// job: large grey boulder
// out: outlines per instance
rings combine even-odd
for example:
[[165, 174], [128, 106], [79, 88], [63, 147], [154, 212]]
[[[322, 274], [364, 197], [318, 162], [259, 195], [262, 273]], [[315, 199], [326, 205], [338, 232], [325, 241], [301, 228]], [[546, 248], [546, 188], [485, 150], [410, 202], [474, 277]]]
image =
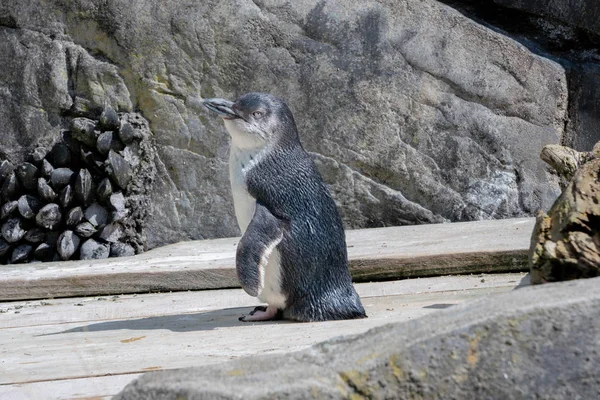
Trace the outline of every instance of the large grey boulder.
[[[201, 107], [200, 97], [231, 97], [253, 90], [264, 91], [283, 97], [294, 112], [305, 148], [314, 153], [342, 211], [347, 228], [525, 216], [549, 207], [560, 191], [536, 155], [544, 144], [560, 142], [564, 135], [568, 96], [564, 69], [559, 64], [534, 54], [516, 42], [473, 21], [449, 7], [432, 0], [408, 0], [400, 2], [302, 0], [283, 4], [275, 1], [203, 2], [191, 1], [109, 0], [100, 3], [89, 0], [74, 2], [4, 0], [0, 8], [5, 27], [0, 29], [0, 66], [14, 77], [8, 86], [7, 107], [0, 106], [0, 126], [5, 126], [9, 141], [0, 143], [0, 154], [7, 153], [14, 162], [27, 144], [48, 146], [65, 120], [65, 110], [84, 117], [107, 101], [118, 111], [137, 109], [148, 119], [155, 139], [157, 176], [146, 227], [149, 247], [182, 240], [238, 235], [229, 189], [227, 161], [228, 136], [220, 121]], [[26, 77], [19, 75], [30, 59]], [[27, 42], [27, 51], [18, 43]]]
[[342, 399], [353, 398], [500, 399], [549, 398], [556, 399], [597, 398], [600, 393], [600, 291], [600, 278], [525, 288], [457, 306], [405, 323], [390, 324], [357, 336], [330, 340], [298, 353], [244, 358], [221, 364], [195, 368], [147, 373], [127, 386], [114, 398], [118, 400], [215, 399], [257, 399], [278, 398], [311, 399], [315, 398]]

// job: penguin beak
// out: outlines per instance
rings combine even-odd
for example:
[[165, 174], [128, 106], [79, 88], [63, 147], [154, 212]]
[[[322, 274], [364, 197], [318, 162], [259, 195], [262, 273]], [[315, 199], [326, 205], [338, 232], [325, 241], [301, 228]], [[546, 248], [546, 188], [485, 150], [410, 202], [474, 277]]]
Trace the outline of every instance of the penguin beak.
[[205, 99], [203, 102], [204, 106], [210, 110], [217, 113], [220, 116], [225, 119], [230, 119], [241, 118], [233, 109], [232, 107], [234, 103], [225, 99], [215, 98]]

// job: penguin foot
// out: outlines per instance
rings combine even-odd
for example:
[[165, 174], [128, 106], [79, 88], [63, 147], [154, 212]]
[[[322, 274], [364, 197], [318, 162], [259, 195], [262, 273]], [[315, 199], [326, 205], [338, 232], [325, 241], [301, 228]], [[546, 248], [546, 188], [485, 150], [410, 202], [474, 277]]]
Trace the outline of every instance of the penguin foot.
[[238, 321], [246, 322], [263, 321], [276, 320], [281, 319], [282, 315], [282, 311], [276, 307], [272, 306], [257, 306], [254, 310], [249, 313], [249, 315], [240, 317]]

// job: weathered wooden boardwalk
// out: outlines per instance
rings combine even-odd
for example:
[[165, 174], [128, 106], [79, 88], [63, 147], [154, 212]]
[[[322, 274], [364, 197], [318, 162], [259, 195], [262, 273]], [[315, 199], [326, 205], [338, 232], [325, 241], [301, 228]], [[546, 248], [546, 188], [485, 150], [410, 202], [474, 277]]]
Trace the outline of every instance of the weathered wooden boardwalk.
[[[335, 336], [359, 333], [390, 322], [403, 321], [442, 310], [460, 302], [507, 291], [528, 282], [523, 272], [497, 273], [493, 272], [523, 270], [533, 219], [511, 220], [415, 227], [389, 228], [348, 232], [349, 252], [355, 279], [360, 280], [445, 274], [455, 271], [469, 275], [420, 278], [356, 284], [357, 288], [370, 318], [359, 320], [299, 324], [284, 321], [252, 324], [239, 322], [237, 318], [258, 303], [239, 289], [224, 289], [137, 294], [131, 293], [169, 288], [173, 290], [188, 289], [204, 277], [211, 276], [213, 287], [237, 286], [231, 279], [236, 238], [176, 244], [128, 259], [0, 267], [0, 294], [4, 302], [0, 304], [0, 399], [91, 399], [110, 397], [144, 371], [194, 366], [219, 362], [252, 354], [295, 351]], [[91, 295], [87, 297], [57, 298], [57, 296]], [[426, 228], [434, 228], [429, 235]]]

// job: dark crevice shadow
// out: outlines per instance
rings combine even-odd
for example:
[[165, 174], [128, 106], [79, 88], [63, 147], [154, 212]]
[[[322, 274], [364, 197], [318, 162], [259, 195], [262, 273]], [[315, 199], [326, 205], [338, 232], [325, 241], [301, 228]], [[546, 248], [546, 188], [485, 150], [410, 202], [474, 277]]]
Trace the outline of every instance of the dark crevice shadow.
[[255, 307], [245, 307], [243, 308], [231, 308], [197, 313], [168, 315], [135, 319], [120, 320], [94, 323], [66, 330], [53, 333], [38, 335], [36, 336], [48, 336], [60, 334], [75, 333], [83, 333], [120, 330], [157, 330], [162, 329], [169, 330], [173, 332], [189, 332], [211, 330], [218, 328], [237, 327], [250, 327], [259, 324], [263, 325], [289, 323], [294, 322], [281, 320], [275, 321], [253, 322], [242, 322], [237, 319], [241, 316], [246, 315]]
[[426, 306], [422, 307], [424, 308], [429, 309], [444, 309], [449, 308], [456, 305], [457, 304], [438, 303], [440, 304], [433, 304]]

